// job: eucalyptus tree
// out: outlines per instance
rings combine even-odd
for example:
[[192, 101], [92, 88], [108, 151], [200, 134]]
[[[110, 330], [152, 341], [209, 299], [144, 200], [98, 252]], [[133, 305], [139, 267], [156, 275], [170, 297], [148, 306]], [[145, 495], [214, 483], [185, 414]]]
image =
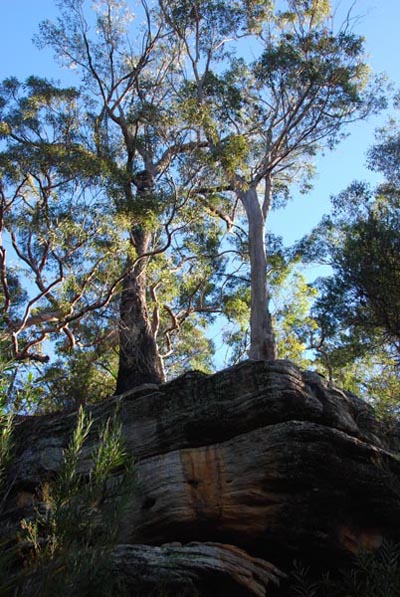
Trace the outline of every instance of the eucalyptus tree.
[[[159, 49], [163, 35], [161, 27], [154, 29], [145, 6], [146, 25], [133, 46], [128, 42], [128, 23], [134, 17], [121, 2], [110, 0], [98, 3], [95, 19], [96, 34], [92, 35], [89, 19], [85, 14], [85, 3], [81, 0], [70, 0], [58, 4], [61, 15], [56, 23], [42, 22], [39, 43], [53, 47], [59, 60], [67, 66], [78, 69], [85, 92], [84, 98], [88, 109], [88, 117], [92, 119], [93, 140], [97, 153], [109, 163], [108, 193], [117, 210], [124, 218], [132, 249], [127, 255], [120, 304], [118, 393], [141, 382], [164, 380], [164, 373], [155, 338], [154, 329], [148, 312], [146, 271], [149, 258], [153, 252], [162, 250], [151, 246], [154, 227], [151, 221], [160, 205], [155, 199], [155, 179], [172, 157], [172, 151], [160, 155], [159, 141], [169, 128], [167, 104], [163, 82], [174, 57], [173, 50], [164, 60]], [[167, 218], [167, 233], [171, 218]], [[169, 204], [165, 197], [164, 204]], [[168, 211], [165, 205], [164, 214]]]
[[[201, 328], [212, 311], [211, 296], [216, 293], [215, 272], [223, 267], [223, 261], [218, 255], [219, 224], [214, 218], [203, 222], [201, 212], [205, 203], [196, 204], [191, 189], [196, 180], [196, 167], [181, 158], [196, 152], [199, 143], [188, 138], [186, 123], [181, 125], [175, 110], [176, 84], [176, 64], [180, 50], [170, 33], [144, 2], [136, 16], [119, 0], [100, 0], [92, 13], [84, 0], [59, 1], [60, 17], [56, 23], [44, 22], [36, 42], [41, 46], [51, 45], [60, 63], [77, 71], [81, 84], [79, 90], [61, 90], [46, 82], [28, 81], [25, 96], [17, 97], [22, 88], [16, 81], [5, 82], [2, 123], [6, 145], [3, 167], [11, 172], [3, 199], [4, 226], [12, 241], [14, 251], [30, 272], [39, 292], [28, 299], [26, 311], [10, 320], [9, 274], [3, 273], [2, 284], [5, 297], [3, 310], [14, 339], [14, 356], [45, 361], [48, 357], [40, 352], [44, 339], [62, 329], [72, 345], [79, 338], [81, 344], [108, 339], [117, 319], [119, 360], [116, 391], [121, 392], [143, 382], [161, 382], [164, 378], [162, 347], [167, 359], [178, 344], [177, 334], [185, 325], [197, 340], [183, 347], [187, 354], [201, 347], [209, 352], [209, 343], [193, 330], [192, 317]], [[86, 331], [102, 319], [100, 340]], [[119, 314], [115, 312], [115, 297], [119, 299]], [[31, 341], [27, 336], [28, 328], [35, 334]], [[23, 347], [16, 343], [16, 338], [24, 338]], [[86, 315], [91, 317], [90, 325], [81, 318]]]
[[314, 230], [297, 244], [296, 251], [304, 261], [330, 265], [332, 275], [317, 280], [318, 297], [312, 309], [312, 314], [318, 326], [314, 331], [312, 345], [329, 376], [348, 389], [372, 398], [382, 412], [398, 411], [400, 347], [400, 259], [400, 222], [399, 165], [400, 131], [392, 121], [388, 127], [380, 131], [377, 142], [368, 152], [368, 166], [383, 175], [383, 181], [375, 188], [364, 182], [355, 182], [332, 199], [333, 212], [324, 218]]
[[[281, 238], [268, 232], [267, 239], [269, 250], [267, 269], [267, 279], [271, 294], [270, 310], [276, 339], [277, 351], [281, 358], [289, 359], [302, 368], [308, 368], [311, 364], [310, 340], [318, 333], [318, 326], [311, 314], [312, 305], [318, 293], [316, 289], [307, 282], [301, 257], [290, 248], [284, 248]], [[230, 363], [233, 364], [246, 357], [249, 346], [250, 280], [247, 268], [243, 266], [243, 275], [235, 275], [229, 282], [230, 290], [226, 294], [226, 313], [231, 325], [226, 327], [224, 338]]]
[[[161, 382], [165, 376], [160, 346], [164, 344], [167, 355], [182, 342], [176, 333], [186, 327], [200, 347], [204, 341], [198, 331], [215, 311], [227, 312], [233, 302], [226, 295], [229, 283], [218, 284], [222, 275], [232, 278], [224, 269], [227, 250], [219, 251], [222, 225], [230, 234], [243, 216], [248, 225], [247, 246], [251, 273], [251, 359], [275, 358], [275, 342], [268, 305], [267, 265], [265, 226], [272, 204], [288, 196], [293, 181], [308, 182], [313, 157], [321, 144], [336, 145], [344, 124], [366, 116], [379, 105], [379, 94], [368, 91], [361, 39], [346, 30], [331, 33], [328, 2], [288, 1], [280, 12], [268, 0], [245, 2], [162, 0], [152, 8], [143, 0], [134, 16], [121, 0], [99, 0], [91, 13], [85, 0], [60, 0], [58, 22], [43, 22], [37, 41], [40, 46], [51, 46], [62, 65], [72, 68], [79, 76], [80, 90], [61, 90], [46, 82], [51, 102], [27, 85], [26, 97], [18, 98], [8, 82], [7, 99], [24, 116], [19, 124], [3, 103], [2, 130], [8, 144], [3, 156], [6, 169], [20, 168], [18, 176], [10, 177], [3, 198], [3, 213], [7, 213], [6, 232], [27, 216], [25, 232], [11, 241], [22, 262], [28, 267], [40, 292], [28, 297], [28, 310], [11, 318], [8, 278], [3, 274], [4, 311], [14, 342], [14, 354], [44, 360], [37, 349], [52, 332], [63, 331], [71, 344], [88, 329], [80, 315], [98, 317], [100, 332], [107, 334], [107, 323], [119, 320], [117, 393], [144, 382]], [[32, 345], [27, 335], [28, 327], [35, 339]], [[14, 333], [17, 319], [23, 325]], [[114, 313], [118, 295], [119, 313]], [[75, 275], [83, 267], [82, 277]]]
[[289, 197], [291, 185], [295, 182], [307, 188], [313, 167], [313, 159], [322, 146], [333, 148], [340, 139], [344, 126], [382, 107], [383, 99], [377, 88], [368, 85], [369, 75], [363, 51], [363, 39], [349, 31], [347, 24], [334, 34], [329, 3], [325, 0], [290, 0], [278, 3], [262, 0], [250, 2], [225, 2], [210, 0], [160, 0], [159, 4], [165, 19], [180, 40], [182, 55], [180, 66], [182, 80], [180, 110], [192, 130], [193, 138], [203, 144], [203, 168], [226, 203], [230, 196], [232, 206], [242, 205], [247, 220], [249, 256], [251, 274], [250, 357], [254, 359], [273, 359], [276, 355], [275, 339], [269, 309], [269, 291], [267, 281], [267, 253], [265, 239], [265, 226], [272, 205]]
[[400, 268], [399, 255], [400, 211], [398, 190], [385, 184], [374, 190], [364, 183], [354, 183], [334, 199], [334, 213], [323, 221], [298, 248], [305, 261], [325, 262], [331, 266], [333, 275], [317, 280], [318, 297], [312, 309], [313, 318], [318, 327], [313, 332], [312, 348], [317, 349], [317, 359], [330, 377], [347, 389], [362, 395], [373, 401], [381, 414], [398, 411], [398, 394], [400, 386], [400, 321], [399, 316]]
[[[30, 395], [29, 402], [37, 394], [32, 383], [21, 384], [17, 370], [26, 371], [26, 363], [46, 364], [56, 349], [55, 343], [64, 354], [81, 346], [86, 340], [83, 333], [94, 313], [104, 319], [123, 276], [119, 263], [127, 252], [127, 243], [115, 226], [115, 215], [109, 207], [98, 208], [103, 204], [102, 181], [107, 164], [85, 143], [89, 128], [82, 124], [78, 91], [72, 88], [61, 88], [44, 80], [32, 77], [23, 84], [12, 78], [3, 82], [0, 89], [1, 152], [0, 227], [1, 235], [0, 254], [1, 336], [2, 360], [7, 370], [12, 371], [6, 399], [27, 406], [23, 395]], [[102, 328], [95, 339], [95, 343], [103, 342], [110, 331]]]
[[[23, 85], [13, 78], [4, 81], [0, 89], [0, 109], [2, 145], [0, 156], [1, 181], [0, 196], [0, 228], [2, 239], [0, 250], [3, 342], [10, 343], [2, 351], [19, 362], [27, 359], [45, 363], [49, 357], [42, 352], [43, 340], [62, 332], [70, 346], [77, 342], [72, 327], [75, 321], [85, 319], [93, 310], [105, 307], [110, 300], [118, 277], [115, 265], [116, 258], [125, 251], [124, 242], [116, 235], [110, 214], [103, 211], [101, 217], [95, 212], [99, 197], [92, 192], [100, 177], [101, 161], [81, 142], [84, 131], [78, 124], [77, 91], [71, 88], [59, 88], [44, 80], [32, 77]], [[85, 169], [85, 180], [80, 174]]]
[[400, 353], [400, 307], [399, 303], [400, 283], [399, 241], [400, 237], [400, 210], [398, 190], [385, 184], [375, 191], [364, 183], [354, 183], [332, 200], [335, 207], [333, 215], [325, 217], [318, 227], [297, 246], [305, 261], [323, 261], [332, 267], [332, 275], [318, 280], [319, 296], [313, 309], [326, 347], [331, 353], [331, 362], [337, 367], [366, 354], [384, 349], [398, 361]]

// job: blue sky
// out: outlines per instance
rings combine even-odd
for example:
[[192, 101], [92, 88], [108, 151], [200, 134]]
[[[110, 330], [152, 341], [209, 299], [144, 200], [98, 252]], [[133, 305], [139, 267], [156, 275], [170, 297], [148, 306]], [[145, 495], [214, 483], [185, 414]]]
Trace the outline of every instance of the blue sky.
[[[293, 195], [293, 199], [285, 209], [272, 214], [270, 225], [272, 231], [283, 236], [286, 243], [292, 243], [312, 228], [329, 209], [329, 196], [343, 190], [353, 179], [376, 179], [364, 166], [366, 149], [374, 142], [374, 129], [388, 118], [388, 112], [367, 122], [357, 123], [348, 129], [350, 136], [333, 152], [329, 152], [317, 160], [317, 174], [314, 184], [314, 188], [307, 196]], [[53, 59], [51, 50], [38, 50], [32, 42], [32, 37], [37, 32], [40, 21], [47, 18], [54, 19], [58, 13], [53, 0], [0, 0], [1, 11], [0, 34], [0, 80], [11, 75], [23, 79], [31, 74], [71, 81], [71, 73], [59, 70]], [[366, 46], [369, 56], [369, 62], [375, 73], [385, 72], [394, 85], [400, 88], [400, 0], [359, 0], [352, 11], [357, 17], [354, 30], [366, 37]], [[338, 0], [337, 4], [341, 13], [351, 4], [350, 0]]]

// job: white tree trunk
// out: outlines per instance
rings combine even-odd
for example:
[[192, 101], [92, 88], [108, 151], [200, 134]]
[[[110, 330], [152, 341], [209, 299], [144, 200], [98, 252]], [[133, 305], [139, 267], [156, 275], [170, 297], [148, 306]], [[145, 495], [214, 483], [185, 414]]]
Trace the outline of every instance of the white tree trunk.
[[269, 293], [267, 279], [267, 259], [265, 243], [265, 217], [258, 200], [256, 188], [251, 187], [239, 193], [239, 197], [245, 209], [248, 221], [251, 280], [251, 312], [250, 323], [251, 341], [249, 357], [254, 360], [274, 360], [276, 356], [275, 340], [269, 308]]

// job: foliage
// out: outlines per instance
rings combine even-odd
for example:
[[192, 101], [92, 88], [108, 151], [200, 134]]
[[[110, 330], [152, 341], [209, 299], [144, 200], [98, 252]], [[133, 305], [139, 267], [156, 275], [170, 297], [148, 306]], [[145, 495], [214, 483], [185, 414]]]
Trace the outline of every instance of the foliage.
[[[100, 198], [94, 187], [102, 176], [102, 162], [84, 143], [87, 132], [79, 123], [84, 119], [80, 111], [78, 91], [70, 88], [63, 89], [43, 80], [31, 77], [24, 85], [13, 79], [4, 80], [0, 90], [0, 117], [4, 126], [3, 143], [0, 155], [0, 169], [2, 174], [1, 201], [1, 230], [11, 245], [14, 259], [7, 264], [5, 244], [1, 248], [2, 340], [8, 341], [10, 358], [20, 361], [27, 359], [44, 363], [49, 359], [43, 352], [43, 341], [62, 335], [71, 347], [80, 339], [74, 335], [74, 322], [85, 320], [94, 309], [102, 310], [109, 301], [119, 276], [118, 255], [125, 250], [124, 241], [116, 231], [112, 211], [98, 209]], [[23, 282], [26, 289], [23, 294], [21, 290]]]
[[[270, 289], [271, 301], [271, 309], [276, 337], [278, 358], [289, 359], [304, 369], [312, 366], [311, 341], [312, 336], [318, 331], [318, 326], [311, 314], [311, 309], [318, 291], [307, 282], [303, 264], [291, 250], [283, 246], [282, 238], [268, 232], [266, 241], [269, 255], [267, 275]], [[244, 358], [249, 347], [249, 319], [251, 296], [249, 285], [250, 274], [246, 256], [247, 248], [245, 238], [237, 236], [231, 246], [236, 247], [231, 262], [232, 272], [227, 276], [224, 285], [223, 313], [227, 323], [223, 325], [223, 335], [227, 363], [234, 364]]]
[[41, 412], [52, 412], [56, 410], [73, 410], [83, 405], [92, 404], [101, 400], [112, 394], [115, 386], [115, 372], [109, 369], [112, 365], [112, 355], [108, 354], [102, 355], [95, 350], [75, 350], [74, 352], [58, 359], [51, 365], [46, 366], [42, 375], [38, 376], [37, 381], [43, 389], [41, 399], [34, 405]]
[[290, 588], [292, 592], [293, 596], [300, 597], [318, 597], [319, 583], [310, 579], [310, 569], [306, 567], [299, 561], [294, 561], [293, 566], [291, 573], [291, 579], [292, 583]]
[[295, 561], [291, 575], [292, 581], [291, 590], [293, 595], [301, 597], [353, 597], [398, 597], [400, 582], [400, 546], [386, 540], [376, 553], [362, 552], [355, 557], [353, 566], [337, 571], [333, 574], [326, 574], [318, 579], [312, 579], [310, 569]]
[[278, 354], [280, 358], [290, 359], [301, 368], [309, 368], [311, 361], [310, 356], [306, 356], [310, 345], [310, 339], [317, 328], [317, 323], [311, 315], [311, 307], [317, 291], [306, 281], [304, 274], [293, 264], [287, 268], [285, 276], [271, 282], [271, 291], [273, 307], [272, 311], [276, 329]]
[[[265, 0], [246, 2], [161, 0], [153, 6], [143, 1], [136, 16], [122, 0], [99, 0], [91, 11], [86, 0], [59, 1], [60, 17], [54, 22], [44, 21], [35, 42], [41, 47], [52, 47], [60, 64], [76, 71], [79, 88], [63, 87], [31, 76], [23, 85], [11, 77], [2, 83], [0, 97], [2, 234], [11, 242], [16, 259], [8, 264], [4, 241], [1, 246], [2, 338], [12, 359], [40, 363], [40, 382], [52, 388], [60, 405], [69, 402], [58, 375], [63, 367], [71, 369], [65, 385], [74, 403], [88, 402], [88, 394], [104, 395], [99, 386], [121, 389], [120, 371], [142, 369], [131, 383], [163, 379], [163, 357], [171, 375], [190, 363], [208, 371], [212, 364], [213, 343], [207, 338], [207, 327], [220, 317], [234, 321], [233, 345], [246, 328], [245, 321], [257, 309], [268, 317], [268, 291], [261, 288], [262, 307], [245, 292], [239, 296], [239, 284], [228, 281], [236, 265], [232, 251], [225, 251], [227, 235], [240, 234], [237, 220], [250, 226], [239, 258], [254, 270], [258, 262], [251, 249], [258, 243], [262, 254], [266, 219], [271, 206], [285, 203], [295, 182], [308, 189], [313, 172], [313, 161], [322, 144], [332, 148], [340, 139], [344, 126], [383, 107], [381, 85], [372, 84], [363, 51], [363, 40], [346, 29], [332, 32], [329, 1], [271, 3]], [[302, 346], [289, 346], [287, 313], [285, 353], [299, 355]], [[243, 39], [254, 47], [254, 53], [238, 58]], [[43, 366], [54, 353], [58, 361], [49, 367]], [[184, 333], [193, 335], [194, 343], [182, 338]], [[257, 266], [264, 276], [268, 267]]]
[[0, 361], [0, 413], [4, 414], [9, 398], [10, 388], [12, 387], [16, 372], [15, 370], [15, 366], [11, 363], [4, 362]]
[[394, 544], [389, 541], [385, 541], [377, 554], [363, 553], [357, 558], [355, 570], [345, 576], [345, 583], [349, 586], [350, 594], [355, 596], [362, 594], [366, 597], [395, 597], [398, 593], [400, 582], [400, 549], [399, 545]]
[[[210, 345], [203, 332], [215, 306], [212, 297], [225, 260], [217, 254], [221, 229], [216, 213], [213, 219], [202, 220], [203, 210], [212, 206], [213, 198], [197, 197], [193, 190], [203, 174], [184, 156], [195, 153], [197, 143], [192, 141], [185, 125], [178, 122], [175, 101], [174, 59], [178, 50], [174, 41], [143, 2], [146, 25], [143, 29], [122, 1], [101, 0], [90, 13], [85, 2], [59, 3], [61, 16], [56, 23], [43, 22], [37, 41], [40, 46], [52, 45], [60, 62], [77, 70], [82, 89], [65, 88], [31, 77], [24, 85], [11, 78], [3, 83], [2, 116], [4, 189], [2, 231], [12, 242], [19, 269], [6, 264], [6, 250], [2, 249], [4, 337], [13, 358], [46, 364], [55, 344], [58, 362], [41, 369], [39, 376], [42, 382], [56, 392], [55, 402], [62, 404], [69, 400], [59, 380], [61, 368], [71, 368], [68, 380], [76, 379], [70, 400], [87, 403], [91, 393], [102, 395], [115, 384], [118, 346], [126, 333], [131, 339], [139, 328], [149, 330], [162, 356], [177, 352], [171, 362], [198, 362], [200, 347], [207, 350], [203, 365], [210, 367]], [[140, 276], [145, 287], [139, 320], [128, 325], [121, 312], [127, 287], [124, 280]], [[29, 279], [27, 295], [18, 301], [18, 285], [13, 292], [11, 281]], [[193, 329], [198, 340], [193, 345], [178, 338], [183, 329]], [[98, 384], [91, 383], [98, 374]]]
[[64, 451], [62, 466], [55, 479], [44, 484], [41, 491], [42, 505], [36, 509], [34, 517], [22, 521], [22, 529], [19, 545], [24, 554], [25, 566], [22, 572], [15, 575], [9, 569], [9, 579], [3, 583], [2, 594], [79, 595], [100, 595], [123, 594], [123, 588], [110, 576], [107, 566], [125, 508], [128, 494], [135, 484], [133, 463], [127, 455], [123, 443], [120, 426], [116, 414], [98, 430], [98, 446], [88, 453], [89, 434], [94, 432], [93, 421], [80, 409], [77, 418], [77, 423], [70, 443]]
[[[350, 328], [350, 334], [355, 330], [360, 330], [365, 338], [371, 344], [376, 336], [380, 336], [382, 344], [390, 345], [396, 353], [400, 344], [400, 327], [398, 298], [400, 287], [400, 271], [398, 258], [400, 246], [399, 241], [399, 211], [397, 206], [382, 206], [378, 204], [363, 217], [358, 218], [352, 225], [345, 230], [346, 235], [341, 246], [334, 252], [333, 261], [335, 276], [331, 281], [325, 281], [323, 285], [323, 295], [326, 302], [325, 313], [326, 326], [332, 328], [337, 317], [342, 320], [344, 328]], [[317, 307], [321, 312], [321, 304]]]
[[[182, 68], [184, 74], [178, 106], [181, 117], [202, 143], [199, 164], [207, 178], [226, 190], [223, 194], [235, 207], [240, 203], [245, 212], [244, 225], [248, 227], [248, 256], [251, 270], [250, 343], [250, 358], [275, 358], [274, 338], [268, 307], [268, 285], [265, 277], [269, 255], [265, 255], [265, 224], [271, 207], [287, 200], [292, 184], [297, 183], [305, 190], [309, 187], [314, 158], [323, 145], [331, 148], [341, 139], [345, 125], [359, 118], [364, 118], [384, 105], [384, 99], [377, 86], [367, 84], [370, 79], [363, 55], [363, 39], [344, 29], [334, 34], [329, 19], [329, 2], [304, 3], [286, 2], [277, 7], [270, 3], [236, 3], [232, 12], [230, 3], [197, 0], [191, 8], [178, 2], [166, 1], [160, 2], [164, 17], [174, 30], [186, 53]], [[233, 30], [254, 45], [254, 59], [235, 56], [234, 35]]]
[[400, 326], [399, 321], [400, 306], [399, 301], [400, 286], [399, 237], [400, 210], [396, 158], [400, 138], [396, 127], [379, 131], [379, 142], [369, 152], [369, 163], [385, 175], [385, 180], [374, 189], [362, 182], [354, 182], [344, 191], [332, 199], [334, 209], [331, 216], [325, 216], [317, 227], [295, 247], [297, 252], [305, 262], [317, 262], [330, 265], [332, 274], [328, 277], [320, 278], [316, 284], [319, 294], [311, 313], [319, 328], [314, 332], [313, 345], [318, 352], [320, 365], [328, 370], [329, 377], [350, 391], [363, 395], [373, 403], [379, 416], [387, 420], [398, 416]]
[[3, 499], [6, 493], [7, 487], [7, 472], [10, 461], [11, 462], [13, 454], [13, 422], [14, 420], [13, 415], [1, 415], [0, 420], [0, 512], [2, 509], [3, 503]]

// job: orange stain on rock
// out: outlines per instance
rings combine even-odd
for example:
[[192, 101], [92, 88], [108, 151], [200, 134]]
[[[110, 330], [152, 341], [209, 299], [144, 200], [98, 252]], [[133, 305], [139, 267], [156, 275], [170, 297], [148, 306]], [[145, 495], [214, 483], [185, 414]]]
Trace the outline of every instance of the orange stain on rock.
[[223, 464], [219, 447], [217, 446], [208, 446], [203, 448], [194, 450], [182, 450], [180, 455], [184, 477], [186, 481], [186, 487], [190, 503], [196, 517], [200, 518], [216, 520], [221, 518], [223, 510]]
[[371, 529], [368, 530], [364, 529], [359, 529], [350, 525], [342, 525], [339, 530], [339, 542], [346, 550], [356, 554], [362, 551], [375, 551], [382, 545], [383, 539], [382, 533], [377, 530]]

